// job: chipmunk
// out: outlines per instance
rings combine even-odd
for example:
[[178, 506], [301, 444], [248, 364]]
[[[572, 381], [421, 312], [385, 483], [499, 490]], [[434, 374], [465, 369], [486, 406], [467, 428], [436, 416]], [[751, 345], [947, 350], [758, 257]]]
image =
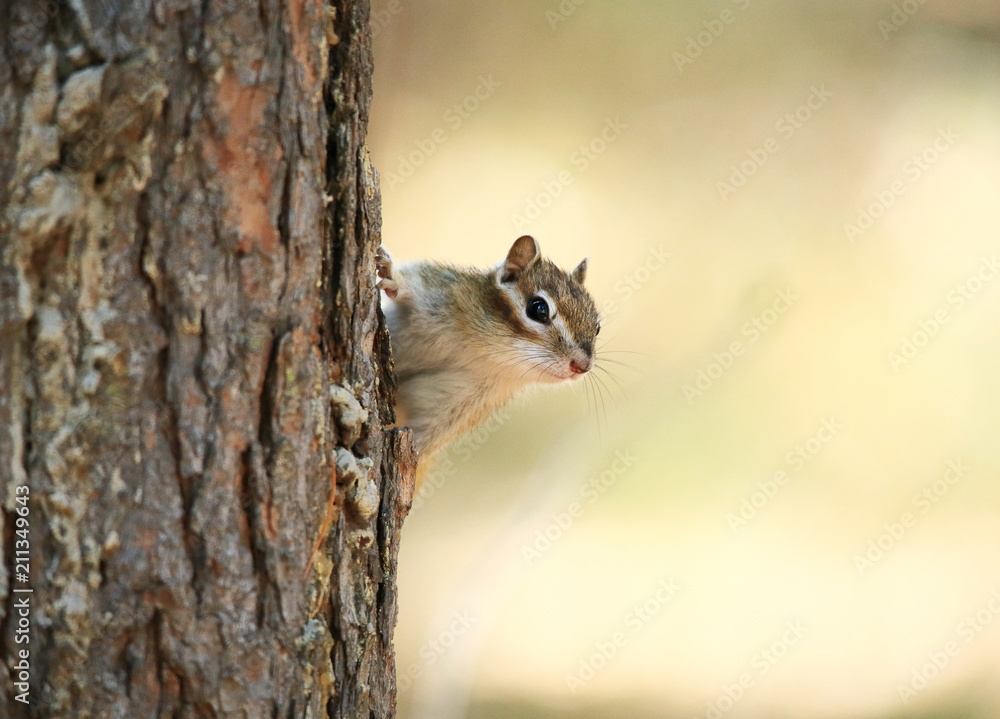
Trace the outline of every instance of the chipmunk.
[[538, 243], [531, 235], [518, 237], [501, 263], [487, 271], [423, 261], [394, 268], [390, 255], [380, 246], [376, 260], [377, 272], [398, 381], [397, 424], [411, 426], [419, 458], [418, 475], [423, 475], [429, 460], [451, 440], [482, 422], [517, 392], [535, 383], [556, 383], [579, 379], [594, 367], [595, 339], [600, 330], [600, 317], [593, 299], [583, 285], [587, 268], [586, 258], [569, 274], [541, 256]]

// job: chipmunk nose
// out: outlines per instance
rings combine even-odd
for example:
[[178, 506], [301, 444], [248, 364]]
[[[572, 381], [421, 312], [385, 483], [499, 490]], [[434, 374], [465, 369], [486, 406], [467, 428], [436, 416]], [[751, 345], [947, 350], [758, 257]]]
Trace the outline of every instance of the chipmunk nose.
[[592, 358], [588, 357], [582, 360], [578, 359], [571, 360], [570, 365], [571, 371], [577, 374], [583, 374], [587, 372], [592, 368], [593, 364]]

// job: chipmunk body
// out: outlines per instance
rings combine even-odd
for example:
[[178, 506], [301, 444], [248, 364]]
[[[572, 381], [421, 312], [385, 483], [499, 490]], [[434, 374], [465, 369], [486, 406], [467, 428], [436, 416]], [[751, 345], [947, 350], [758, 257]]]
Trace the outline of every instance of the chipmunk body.
[[395, 268], [387, 252], [380, 248], [378, 262], [379, 286], [385, 293], [381, 304], [387, 320], [398, 383], [397, 423], [411, 426], [422, 466], [448, 442], [481, 422], [520, 390], [535, 383], [554, 383], [581, 378], [594, 366], [594, 341], [601, 324], [594, 301], [583, 285], [586, 273], [586, 259], [569, 274], [541, 256], [536, 240], [524, 235], [514, 243], [503, 262], [486, 271], [424, 261]]

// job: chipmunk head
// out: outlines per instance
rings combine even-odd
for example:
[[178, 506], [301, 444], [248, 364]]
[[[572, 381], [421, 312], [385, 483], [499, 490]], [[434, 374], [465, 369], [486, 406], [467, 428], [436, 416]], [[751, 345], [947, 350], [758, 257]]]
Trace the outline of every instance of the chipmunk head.
[[595, 355], [595, 339], [600, 329], [600, 317], [593, 299], [583, 285], [587, 267], [586, 258], [569, 274], [541, 256], [537, 241], [527, 234], [517, 239], [494, 272], [493, 308], [509, 332], [512, 350], [518, 365], [527, 369], [521, 373], [525, 381], [558, 382], [582, 377], [593, 367]]

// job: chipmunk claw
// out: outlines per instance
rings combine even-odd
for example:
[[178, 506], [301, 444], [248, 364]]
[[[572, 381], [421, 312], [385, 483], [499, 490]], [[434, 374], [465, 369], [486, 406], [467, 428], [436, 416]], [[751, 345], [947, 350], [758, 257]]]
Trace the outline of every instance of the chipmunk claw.
[[398, 282], [393, 278], [393, 262], [391, 256], [385, 248], [380, 245], [377, 250], [375, 259], [377, 275], [380, 279], [377, 283], [377, 287], [381, 290], [385, 292], [388, 297], [395, 299], [399, 290]]

